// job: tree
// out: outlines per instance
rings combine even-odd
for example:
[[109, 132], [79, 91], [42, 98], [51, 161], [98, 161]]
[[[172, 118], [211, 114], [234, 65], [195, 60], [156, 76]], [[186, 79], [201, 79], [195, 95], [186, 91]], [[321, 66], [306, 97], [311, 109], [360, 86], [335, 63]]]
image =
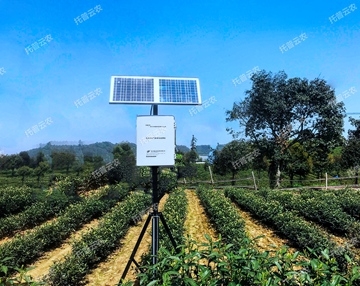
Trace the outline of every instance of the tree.
[[95, 170], [93, 161], [94, 162], [92, 153], [86, 152], [88, 153], [84, 153], [84, 158], [83, 156], [84, 163], [82, 167], [83, 167], [83, 171], [88, 173], [89, 172], [93, 172]]
[[28, 153], [29, 152], [23, 151], [19, 153], [19, 156], [22, 158], [24, 166], [29, 166], [31, 161], [31, 159]]
[[99, 168], [103, 165], [104, 165], [104, 160], [102, 156], [94, 156], [92, 162], [93, 160], [94, 169], [98, 169]]
[[178, 165], [178, 178], [192, 178], [196, 176], [197, 174], [197, 168], [195, 164], [196, 162], [199, 158], [199, 156], [196, 150], [196, 144], [197, 140], [193, 134], [192, 137], [190, 145], [190, 151], [186, 152], [182, 158], [184, 164], [185, 165], [181, 166]]
[[196, 177], [197, 173], [197, 167], [195, 163], [186, 163], [185, 166], [181, 167], [179, 167], [179, 178], [192, 178]]
[[8, 158], [8, 159], [5, 164], [6, 168], [11, 170], [11, 175], [14, 176], [15, 174], [15, 170], [20, 167], [23, 166], [23, 159], [18, 155], [10, 155]]
[[134, 152], [133, 152], [129, 143], [124, 142], [116, 145], [113, 150], [114, 160], [118, 159], [119, 164], [114, 168], [108, 172], [108, 178], [110, 183], [117, 183], [122, 181], [130, 184], [133, 183], [136, 177], [136, 160]]
[[40, 166], [38, 165], [42, 162], [45, 162], [46, 161], [44, 153], [40, 151], [37, 155], [35, 161], [35, 167]]
[[321, 145], [322, 149], [326, 154], [339, 143], [343, 129], [343, 119], [346, 115], [343, 102], [333, 104], [336, 92], [322, 79], [316, 78], [310, 81], [308, 79], [294, 78], [287, 79], [286, 73], [282, 71], [274, 75], [263, 70], [251, 76], [252, 84], [252, 89], [245, 91], [246, 96], [244, 100], [233, 104], [232, 110], [226, 111], [226, 121], [238, 121], [243, 130], [235, 131], [231, 128], [227, 128], [228, 132], [236, 139], [242, 131], [258, 148], [262, 139], [266, 140], [271, 146], [269, 154], [265, 154], [270, 159], [269, 173], [270, 187], [280, 187], [281, 172], [284, 168], [287, 149], [298, 142], [302, 144], [310, 140], [317, 146]]
[[93, 155], [90, 153], [85, 153], [84, 156], [84, 163], [93, 163]]
[[189, 149], [196, 151], [196, 145], [197, 139], [193, 136], [195, 135], [192, 135], [191, 144], [190, 143], [191, 148]]
[[340, 173], [342, 169], [342, 164], [341, 166], [342, 160], [343, 147], [341, 146], [339, 146], [335, 148], [328, 154], [329, 167], [329, 171], [335, 172], [336, 175], [340, 175]]
[[52, 161], [52, 169], [60, 169], [58, 170], [65, 169], [66, 171], [67, 174], [69, 170], [75, 161], [75, 154], [63, 151], [57, 152], [58, 151], [53, 151], [51, 155]]
[[197, 139], [196, 139], [193, 134], [192, 137], [190, 145], [190, 151], [186, 153], [185, 154], [184, 159], [187, 165], [188, 164], [195, 163], [199, 158], [199, 156], [196, 150], [196, 145]]
[[294, 144], [288, 149], [288, 156], [286, 162], [285, 172], [289, 175], [291, 187], [293, 187], [293, 182], [295, 174], [296, 175], [300, 176], [301, 180], [303, 177], [304, 179], [307, 174], [309, 174], [312, 168], [312, 159], [309, 155], [304, 149], [304, 148], [305, 147], [298, 142]]
[[40, 182], [40, 178], [44, 176], [45, 174], [50, 168], [49, 164], [46, 162], [40, 162], [38, 167], [35, 168], [33, 174], [34, 172], [34, 174], [37, 178], [38, 185]]
[[21, 167], [17, 170], [17, 174], [22, 177], [22, 184], [24, 184], [24, 180], [26, 176], [30, 176], [31, 175], [33, 171], [34, 170], [27, 166], [23, 166]]
[[355, 179], [355, 184], [358, 184], [358, 175], [360, 163], [360, 119], [355, 119], [350, 117], [349, 121], [350, 121], [351, 125], [355, 127], [355, 130], [349, 130], [348, 133], [348, 139], [345, 144], [343, 151], [342, 158], [342, 166], [345, 168], [354, 168], [356, 178]]
[[250, 145], [244, 140], [234, 140], [224, 146], [221, 151], [217, 150], [214, 150], [213, 155], [214, 159], [213, 160], [214, 169], [214, 173], [222, 175], [226, 175], [229, 171], [232, 175], [232, 185], [236, 184], [235, 183], [235, 176], [242, 168], [246, 168], [250, 162], [246, 162], [246, 156], [252, 153], [251, 152]]
[[7, 167], [8, 155], [1, 155], [0, 153], [0, 170], [5, 170]]
[[76, 171], [76, 175], [79, 176], [81, 172], [85, 171], [84, 170], [84, 168], [83, 164], [80, 163], [79, 160], [76, 160], [74, 164], [73, 163], [73, 168], [72, 168], [75, 173]]

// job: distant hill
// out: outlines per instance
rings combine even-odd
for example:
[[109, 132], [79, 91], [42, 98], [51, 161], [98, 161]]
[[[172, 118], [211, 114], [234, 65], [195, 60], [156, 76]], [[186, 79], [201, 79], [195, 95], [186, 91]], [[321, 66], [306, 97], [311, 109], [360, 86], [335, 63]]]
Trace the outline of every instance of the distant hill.
[[208, 156], [212, 149], [210, 145], [197, 145], [196, 148], [197, 153], [202, 156]]
[[187, 146], [183, 145], [178, 145], [176, 146], [178, 150], [184, 153], [186, 153], [190, 151], [190, 150]]
[[[209, 145], [197, 145], [196, 148], [197, 153], [202, 156], [206, 156], [210, 153], [211, 149], [211, 146]], [[191, 149], [184, 145], [177, 145], [177, 147], [181, 152], [185, 153], [191, 151], [189, 150]]]

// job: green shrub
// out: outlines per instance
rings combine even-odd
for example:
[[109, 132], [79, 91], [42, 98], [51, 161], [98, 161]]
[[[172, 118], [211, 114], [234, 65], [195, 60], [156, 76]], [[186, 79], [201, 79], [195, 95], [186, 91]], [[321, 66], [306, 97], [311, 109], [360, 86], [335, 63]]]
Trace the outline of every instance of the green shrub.
[[[156, 264], [150, 267], [143, 273], [137, 274], [141, 285], [172, 285], [176, 286], [195, 285], [201, 286], [210, 285], [227, 285], [231, 286], [242, 285], [290, 286], [307, 285], [321, 286], [326, 285], [359, 285], [360, 269], [348, 256], [349, 268], [344, 272], [340, 271], [335, 259], [330, 257], [327, 249], [323, 250], [319, 254], [315, 253], [313, 259], [303, 260], [298, 257], [303, 254], [298, 252], [292, 253], [285, 247], [271, 255], [267, 252], [260, 252], [248, 246], [237, 248], [230, 244], [226, 244], [219, 240], [214, 242], [207, 236], [207, 243], [198, 243], [194, 241], [187, 241], [178, 254], [172, 254], [164, 248], [160, 249], [162, 259]], [[153, 272], [161, 273], [161, 276], [154, 278]], [[133, 285], [131, 282], [123, 285]]]
[[55, 190], [51, 192], [45, 192], [48, 194], [42, 198], [39, 198], [39, 201], [33, 204], [22, 212], [16, 215], [14, 215], [3, 218], [0, 219], [0, 238], [6, 236], [12, 235], [15, 231], [22, 230], [35, 226], [58, 214], [63, 210], [70, 204], [70, 200], [65, 194]]
[[229, 199], [225, 197], [223, 193], [219, 191], [211, 190], [207, 189], [204, 187], [197, 188], [197, 193], [204, 208], [210, 219], [210, 222], [214, 225], [216, 230], [221, 234], [223, 238], [227, 243], [231, 243], [238, 247], [243, 244], [246, 243], [247, 239], [244, 227], [245, 226], [245, 222], [236, 210]]
[[242, 189], [226, 188], [224, 193], [241, 207], [247, 210], [264, 222], [275, 228], [291, 240], [301, 249], [306, 250], [307, 247], [315, 249], [333, 248], [335, 246], [318, 227], [309, 223], [292, 211], [287, 210], [277, 201], [266, 199], [255, 192]]
[[4, 217], [10, 214], [14, 214], [28, 207], [32, 204], [36, 202], [36, 193], [34, 190], [27, 187], [8, 187], [0, 190], [0, 217]]
[[7, 258], [0, 260], [0, 286], [20, 285], [25, 286], [35, 286], [46, 285], [42, 282], [38, 282], [33, 280], [31, 276], [27, 275], [28, 268], [19, 268], [15, 267], [15, 268], [7, 266], [7, 261], [11, 259], [10, 258]]

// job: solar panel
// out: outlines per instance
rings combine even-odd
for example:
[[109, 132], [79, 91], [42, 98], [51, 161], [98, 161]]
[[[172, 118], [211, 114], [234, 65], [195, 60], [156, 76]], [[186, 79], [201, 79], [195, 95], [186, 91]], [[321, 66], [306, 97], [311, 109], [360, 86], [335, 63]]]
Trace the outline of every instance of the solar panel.
[[110, 103], [133, 104], [160, 104], [183, 105], [201, 105], [201, 100], [199, 78], [160, 77], [136, 76], [111, 76]]

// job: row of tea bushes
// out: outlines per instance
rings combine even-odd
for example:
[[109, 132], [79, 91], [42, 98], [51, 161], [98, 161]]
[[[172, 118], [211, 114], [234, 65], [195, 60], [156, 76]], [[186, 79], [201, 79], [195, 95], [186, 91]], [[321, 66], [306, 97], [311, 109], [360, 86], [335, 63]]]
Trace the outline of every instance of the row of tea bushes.
[[59, 286], [64, 285], [79, 285], [91, 268], [92, 268], [105, 258], [117, 248], [119, 247], [119, 240], [125, 235], [131, 224], [132, 217], [143, 210], [147, 206], [151, 203], [151, 197], [143, 193], [132, 193], [126, 200], [119, 204], [103, 217], [99, 225], [82, 236], [80, 240], [76, 241], [72, 246], [72, 253], [65, 257], [64, 261], [55, 263], [50, 270], [46, 280], [49, 285]]
[[[84, 224], [92, 220], [101, 216], [115, 205], [117, 201], [123, 199], [128, 193], [128, 189], [115, 190], [112, 188], [106, 188], [97, 195], [86, 199], [81, 203], [70, 205], [55, 221], [41, 225], [25, 235], [17, 235], [11, 240], [5, 243], [0, 246], [0, 260], [11, 257], [7, 262], [9, 266], [17, 267], [31, 263], [44, 252], [60, 245], [73, 231], [78, 229]], [[109, 192], [118, 194], [109, 198]]]

